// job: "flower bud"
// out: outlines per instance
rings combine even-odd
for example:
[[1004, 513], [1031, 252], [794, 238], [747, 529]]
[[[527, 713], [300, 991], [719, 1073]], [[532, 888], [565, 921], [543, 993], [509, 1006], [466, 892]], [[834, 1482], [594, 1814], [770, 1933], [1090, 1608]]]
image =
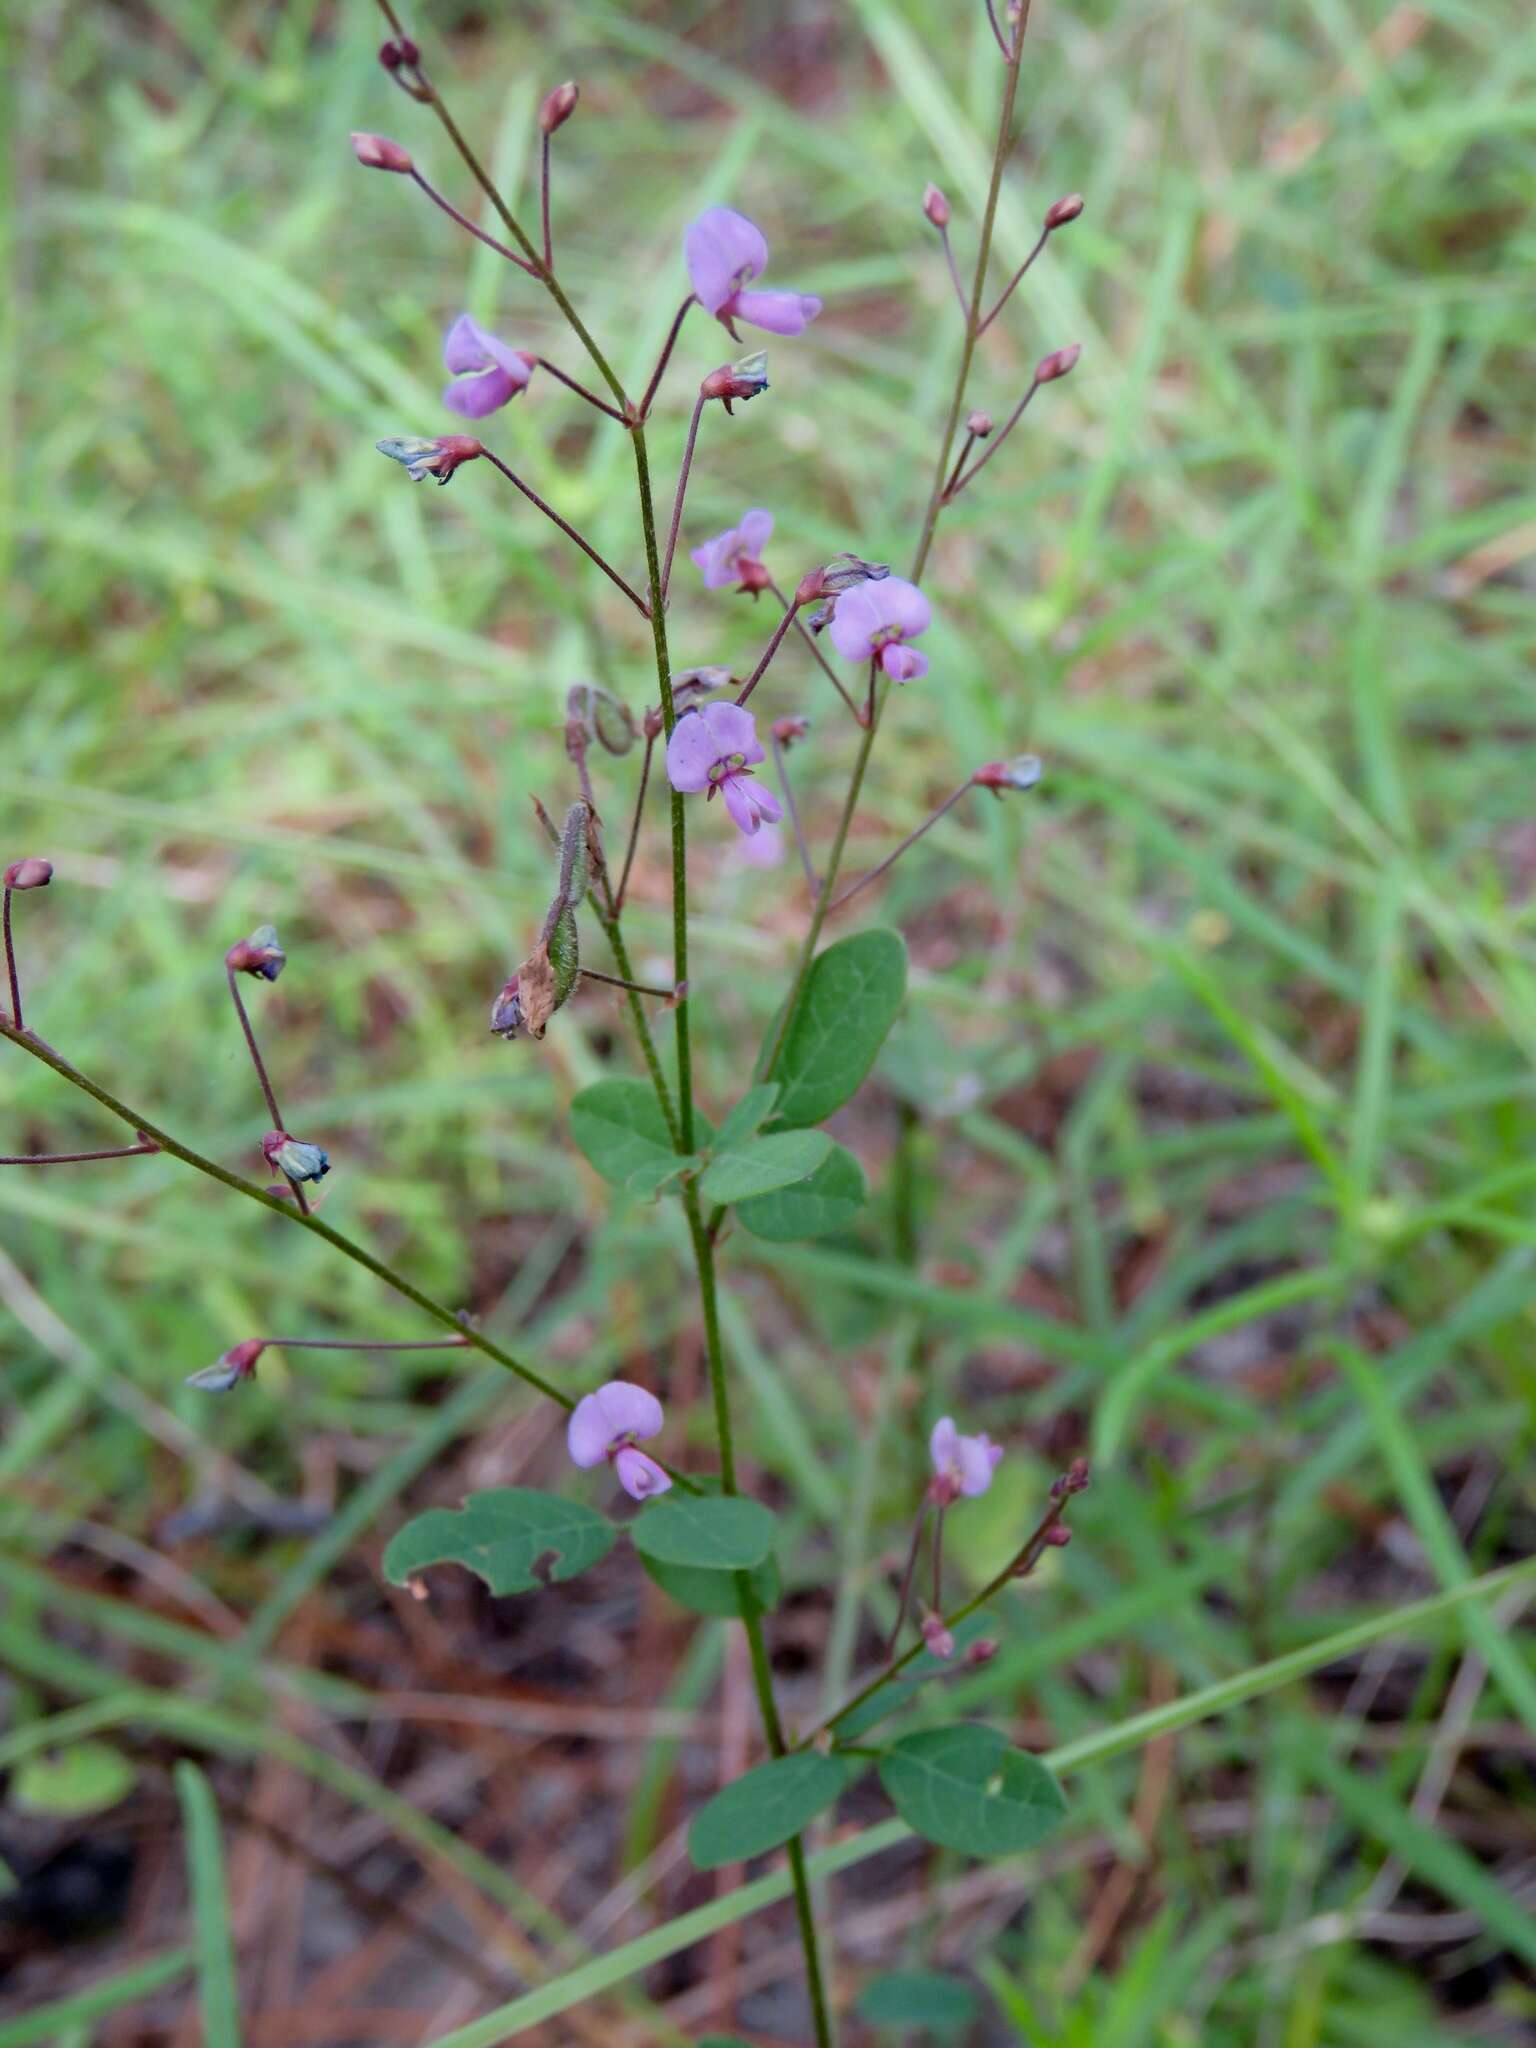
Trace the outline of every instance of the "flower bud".
[[851, 553], [845, 552], [835, 556], [830, 563], [808, 573], [797, 588], [797, 603], [802, 605], [838, 595], [861, 584], [886, 580], [892, 574], [889, 565], [866, 561]]
[[421, 482], [430, 474], [439, 485], [446, 485], [460, 465], [484, 455], [483, 444], [475, 437], [463, 435], [447, 435], [429, 439], [421, 437], [396, 437], [378, 441], [376, 445], [379, 452], [403, 465], [413, 482]]
[[282, 1131], [270, 1131], [261, 1141], [261, 1150], [269, 1166], [282, 1173], [292, 1182], [320, 1181], [330, 1170], [328, 1155], [321, 1147], [299, 1140]]
[[781, 746], [787, 747], [793, 743], [806, 737], [810, 728], [810, 720], [803, 716], [791, 716], [776, 720], [772, 727], [773, 736]]
[[994, 421], [990, 413], [978, 409], [969, 414], [966, 421], [967, 431], [975, 438], [984, 439], [993, 431]]
[[54, 871], [53, 865], [48, 859], [28, 856], [4, 868], [3, 885], [6, 890], [25, 890], [47, 886], [51, 881]]
[[660, 706], [652, 706], [647, 708], [643, 715], [642, 724], [643, 735], [648, 742], [654, 742], [665, 731], [665, 716]]
[[742, 559], [737, 565], [739, 579], [735, 587], [738, 592], [755, 595], [769, 587], [772, 579], [764, 563], [758, 559]]
[[736, 680], [728, 666], [707, 665], [679, 672], [673, 679], [672, 688], [674, 708], [679, 715], [720, 690], [732, 687]]
[[1053, 352], [1040, 360], [1035, 372], [1035, 383], [1042, 384], [1057, 380], [1069, 374], [1078, 360], [1081, 351], [1078, 343]]
[[358, 161], [362, 166], [402, 174], [411, 174], [414, 169], [413, 160], [403, 147], [389, 138], [366, 131], [355, 131], [350, 136], [351, 145]]
[[568, 81], [552, 89], [542, 100], [538, 114], [539, 127], [545, 136], [550, 136], [566, 122], [575, 110], [579, 97], [579, 88], [574, 82]]
[[990, 789], [1000, 795], [1006, 791], [1025, 791], [1035, 786], [1043, 775], [1043, 766], [1038, 756], [1025, 754], [1006, 761], [986, 764], [974, 772], [971, 779], [974, 786]]
[[1047, 232], [1051, 232], [1070, 223], [1079, 217], [1085, 207], [1082, 194], [1073, 193], [1057, 200], [1045, 212], [1043, 224]]
[[729, 414], [733, 400], [749, 400], [768, 388], [766, 351], [757, 351], [731, 365], [722, 366], [708, 375], [699, 388], [704, 399], [722, 399]]
[[621, 756], [631, 749], [635, 736], [635, 723], [627, 707], [610, 691], [595, 683], [581, 682], [571, 686], [566, 696], [567, 749], [570, 753], [573, 741], [597, 742], [610, 754]]
[[952, 1633], [945, 1627], [941, 1617], [930, 1612], [924, 1616], [920, 1632], [928, 1653], [936, 1659], [946, 1661], [954, 1656], [955, 1645]]
[[969, 1667], [978, 1667], [987, 1664], [997, 1655], [1000, 1645], [996, 1637], [983, 1637], [975, 1640], [966, 1649], [963, 1656], [963, 1663]]
[[216, 1362], [187, 1377], [185, 1385], [201, 1391], [224, 1393], [232, 1390], [242, 1382], [253, 1378], [257, 1361], [266, 1346], [263, 1340], [252, 1339], [244, 1341], [226, 1350]]
[[379, 60], [386, 70], [393, 72], [404, 66], [415, 66], [419, 61], [419, 49], [413, 40], [405, 35], [387, 41], [380, 47]]
[[926, 217], [934, 227], [941, 230], [947, 227], [951, 218], [951, 208], [946, 196], [937, 186], [930, 182], [926, 185], [923, 197], [923, 210]]
[[225, 956], [226, 967], [235, 972], [244, 972], [274, 982], [279, 976], [286, 962], [286, 954], [272, 925], [266, 924], [259, 927], [247, 938], [230, 947]]
[[1072, 1540], [1072, 1531], [1064, 1524], [1058, 1523], [1047, 1531], [1044, 1539], [1047, 1545], [1053, 1547], [1066, 1548]]

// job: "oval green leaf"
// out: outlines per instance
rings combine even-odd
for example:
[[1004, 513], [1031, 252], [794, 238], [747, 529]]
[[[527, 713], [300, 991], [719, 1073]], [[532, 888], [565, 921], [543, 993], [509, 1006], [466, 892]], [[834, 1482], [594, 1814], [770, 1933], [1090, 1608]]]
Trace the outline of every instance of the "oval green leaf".
[[838, 1797], [848, 1777], [843, 1765], [831, 1758], [808, 1752], [775, 1759], [754, 1769], [717, 1793], [693, 1819], [688, 1835], [690, 1856], [697, 1868], [712, 1869], [762, 1854], [789, 1840]]
[[575, 1143], [596, 1171], [619, 1187], [644, 1168], [664, 1174], [677, 1155], [652, 1086], [637, 1079], [611, 1078], [595, 1083], [576, 1096], [571, 1106], [571, 1130]]
[[506, 1488], [472, 1494], [460, 1510], [432, 1509], [404, 1526], [388, 1543], [383, 1562], [385, 1576], [399, 1585], [431, 1566], [446, 1562], [460, 1563], [476, 1573], [496, 1596], [524, 1592], [570, 1578], [598, 1562], [609, 1551], [618, 1533], [608, 1518], [585, 1504], [532, 1489]]
[[773, 1547], [777, 1524], [771, 1511], [758, 1501], [738, 1496], [698, 1496], [673, 1493], [648, 1506], [630, 1526], [636, 1549], [665, 1565], [683, 1565], [711, 1571], [750, 1571], [765, 1560]]
[[735, 1149], [753, 1137], [772, 1112], [780, 1093], [778, 1083], [764, 1083], [751, 1087], [731, 1109], [721, 1123], [717, 1137], [717, 1145], [722, 1150]]
[[138, 1778], [134, 1764], [118, 1750], [103, 1742], [88, 1739], [51, 1752], [34, 1755], [18, 1763], [11, 1775], [8, 1799], [19, 1812], [70, 1820], [116, 1806], [133, 1791]]
[[[690, 1611], [717, 1618], [742, 1619], [739, 1575], [687, 1565], [666, 1564], [642, 1553], [640, 1559], [643, 1568], [656, 1585]], [[751, 1583], [758, 1610], [767, 1613], [777, 1606], [782, 1589], [776, 1558], [771, 1554], [751, 1574]]]
[[972, 1856], [1003, 1856], [1033, 1847], [1055, 1829], [1066, 1812], [1065, 1800], [1053, 1775], [1038, 1758], [1010, 1746], [999, 1730], [972, 1724], [951, 1724], [903, 1736], [880, 1761], [880, 1780], [902, 1819], [923, 1838]]
[[725, 1205], [762, 1195], [811, 1177], [829, 1155], [833, 1141], [820, 1130], [789, 1130], [754, 1139], [737, 1149], [718, 1154], [700, 1179], [700, 1193], [707, 1203]]
[[778, 1122], [795, 1128], [817, 1124], [852, 1097], [868, 1073], [904, 999], [906, 980], [906, 948], [898, 932], [877, 926], [839, 941], [817, 956], [808, 975], [786, 1033], [776, 1075], [783, 1088], [776, 1114]]
[[785, 1242], [822, 1236], [845, 1225], [866, 1203], [868, 1192], [862, 1167], [856, 1157], [844, 1147], [835, 1145], [819, 1167], [807, 1179], [739, 1203], [735, 1211], [738, 1222], [751, 1234], [771, 1242]]
[[974, 1987], [962, 1979], [938, 1971], [914, 1970], [886, 1972], [870, 1980], [860, 1993], [855, 2006], [860, 2017], [873, 2024], [906, 2029], [920, 2028], [941, 2034], [956, 2032], [973, 2023], [980, 2005]]

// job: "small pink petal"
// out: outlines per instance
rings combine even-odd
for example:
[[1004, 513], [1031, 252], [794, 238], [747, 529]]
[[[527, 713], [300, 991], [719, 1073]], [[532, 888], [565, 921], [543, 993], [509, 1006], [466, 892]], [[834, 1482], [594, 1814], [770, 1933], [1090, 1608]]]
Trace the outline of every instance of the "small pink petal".
[[927, 656], [922, 652], [898, 642], [888, 643], [881, 649], [879, 659], [882, 667], [891, 680], [899, 684], [918, 679], [927, 673], [930, 665]]
[[720, 751], [707, 724], [704, 711], [697, 710], [686, 714], [677, 721], [666, 748], [667, 775], [672, 787], [684, 793], [697, 793], [709, 787], [710, 770], [719, 757]]
[[708, 312], [717, 313], [743, 280], [757, 277], [767, 265], [768, 253], [766, 241], [757, 226], [732, 209], [714, 206], [694, 221], [685, 234], [684, 256], [694, 294]]
[[669, 1490], [673, 1482], [659, 1464], [645, 1453], [632, 1447], [624, 1447], [614, 1457], [614, 1470], [625, 1491], [637, 1500], [642, 1501]]
[[589, 1394], [578, 1401], [568, 1420], [567, 1433], [568, 1454], [578, 1467], [588, 1469], [601, 1463], [607, 1456], [613, 1436], [596, 1394]]
[[879, 582], [864, 586], [872, 598], [882, 623], [897, 627], [905, 639], [915, 638], [926, 630], [931, 622], [931, 608], [926, 597], [916, 585], [898, 576], [891, 576]]
[[600, 1386], [592, 1397], [600, 1406], [609, 1430], [609, 1442], [626, 1435], [644, 1439], [658, 1434], [664, 1426], [664, 1411], [658, 1398], [648, 1390], [629, 1382], [613, 1381]]
[[743, 707], [729, 702], [713, 702], [704, 706], [699, 715], [707, 727], [716, 760], [722, 760], [740, 753], [746, 766], [753, 765], [766, 759], [765, 752], [757, 738], [754, 715]]
[[951, 1417], [945, 1415], [936, 1422], [930, 1434], [930, 1456], [936, 1475], [943, 1476], [955, 1462], [959, 1438], [955, 1423]]
[[957, 1440], [957, 1461], [961, 1490], [966, 1497], [976, 1497], [988, 1491], [997, 1460], [1001, 1455], [1001, 1449], [992, 1445], [988, 1437], [981, 1435], [974, 1437], [961, 1436]]
[[465, 418], [480, 419], [506, 405], [523, 388], [501, 365], [494, 365], [479, 374], [464, 377], [447, 387], [442, 394], [444, 406]]
[[761, 558], [762, 552], [773, 532], [774, 518], [771, 512], [761, 508], [748, 509], [742, 518], [739, 526], [740, 552], [746, 558], [755, 560]]
[[838, 653], [848, 660], [868, 660], [873, 637], [887, 622], [875, 607], [873, 593], [884, 586], [879, 584], [859, 584], [837, 596], [828, 632]]
[[784, 291], [738, 291], [721, 310], [740, 320], [769, 332], [787, 336], [799, 335], [821, 310], [823, 301], [814, 296]]
[[692, 561], [701, 571], [706, 588], [718, 589], [728, 587], [737, 580], [736, 560], [741, 538], [737, 529], [729, 529], [690, 551]]

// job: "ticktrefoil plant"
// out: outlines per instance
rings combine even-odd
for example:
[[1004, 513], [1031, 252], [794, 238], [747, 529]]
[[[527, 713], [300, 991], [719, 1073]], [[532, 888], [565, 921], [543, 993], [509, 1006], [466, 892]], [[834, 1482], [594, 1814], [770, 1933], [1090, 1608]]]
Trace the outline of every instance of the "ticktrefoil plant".
[[[806, 1874], [803, 1834], [855, 1778], [873, 1769], [898, 1813], [919, 1835], [969, 1854], [1004, 1854], [1033, 1846], [1061, 1817], [1063, 1798], [1046, 1767], [990, 1729], [958, 1720], [871, 1742], [890, 1715], [996, 1651], [985, 1602], [1067, 1538], [1066, 1510], [1088, 1475], [1078, 1462], [1056, 1481], [1042, 1516], [980, 1592], [956, 1603], [945, 1590], [946, 1528], [988, 1489], [1006, 1449], [945, 1414], [931, 1423], [928, 1485], [903, 1505], [914, 1518], [894, 1629], [885, 1652], [844, 1703], [811, 1728], [789, 1726], [776, 1695], [769, 1632], [779, 1588], [775, 1514], [745, 1492], [719, 1310], [729, 1231], [783, 1241], [820, 1235], [856, 1217], [868, 1193], [859, 1162], [821, 1127], [862, 1085], [904, 1000], [906, 951], [898, 933], [875, 926], [824, 946], [825, 924], [975, 788], [1001, 799], [1032, 788], [1042, 771], [1033, 755], [979, 765], [877, 865], [849, 882], [842, 873], [851, 829], [891, 691], [943, 687], [923, 645], [943, 596], [924, 585], [942, 515], [1007, 441], [1036, 394], [1073, 370], [1075, 347], [1044, 356], [1001, 428], [969, 402], [979, 345], [1048, 239], [1082, 212], [1075, 194], [1050, 206], [1031, 256], [986, 307], [994, 218], [1011, 148], [1027, 8], [987, 9], [1002, 64], [1000, 120], [969, 286], [951, 241], [951, 202], [930, 184], [916, 209], [939, 234], [965, 326], [957, 375], [935, 450], [931, 485], [905, 573], [849, 549], [777, 581], [766, 553], [794, 560], [794, 540], [759, 506], [713, 537], [687, 533], [687, 484], [712, 405], [728, 414], [771, 389], [765, 354], [740, 353], [705, 376], [693, 397], [670, 503], [658, 499], [647, 435], [684, 322], [695, 309], [744, 350], [750, 329], [794, 345], [825, 310], [819, 297], [764, 283], [770, 252], [757, 224], [729, 206], [709, 205], [685, 232], [679, 263], [688, 286], [643, 392], [629, 392], [562, 285], [555, 251], [551, 145], [580, 109], [575, 83], [554, 87], [539, 108], [539, 223], [532, 230], [508, 207], [450, 113], [390, 0], [380, 0], [390, 31], [380, 59], [406, 97], [435, 119], [500, 225], [493, 235], [426, 178], [403, 143], [367, 132], [351, 137], [358, 164], [414, 184], [452, 222], [506, 259], [525, 304], [542, 292], [567, 325], [585, 379], [460, 313], [443, 334], [444, 409], [494, 439], [507, 409], [547, 376], [631, 444], [641, 571], [610, 560], [490, 444], [466, 432], [389, 432], [377, 444], [414, 482], [504, 479], [617, 589], [645, 624], [650, 660], [623, 690], [578, 683], [568, 694], [563, 738], [572, 780], [562, 823], [540, 812], [555, 858], [553, 898], [508, 952], [517, 963], [490, 1002], [489, 1028], [526, 1058], [588, 977], [621, 989], [644, 1078], [610, 1075], [572, 1103], [573, 1141], [616, 1190], [680, 1205], [708, 1364], [712, 1460], [688, 1470], [657, 1389], [618, 1379], [574, 1395], [324, 1219], [324, 1181], [347, 1168], [317, 1133], [288, 1130], [247, 1002], [286, 971], [287, 955], [271, 924], [230, 945], [224, 972], [268, 1127], [249, 1140], [255, 1179], [196, 1152], [78, 1070], [24, 1019], [12, 900], [55, 879], [48, 860], [23, 857], [4, 870], [3, 921], [8, 1007], [0, 1032], [129, 1125], [135, 1143], [102, 1152], [34, 1155], [7, 1163], [68, 1164], [161, 1151], [319, 1235], [410, 1303], [442, 1333], [356, 1348], [478, 1350], [566, 1412], [566, 1449], [580, 1479], [558, 1493], [503, 1487], [407, 1523], [389, 1543], [384, 1571], [402, 1585], [451, 1560], [470, 1566], [499, 1595], [549, 1592], [628, 1538], [645, 1571], [685, 1606], [738, 1620], [746, 1635], [767, 1757], [694, 1815], [689, 1843], [702, 1868], [784, 1850], [794, 1896], [811, 2020], [818, 2048], [835, 2040], [835, 2000]], [[712, 1128], [694, 1097], [695, 1001], [689, 947], [690, 835], [724, 830], [755, 863], [783, 857], [777, 828], [787, 820], [807, 883], [807, 918], [773, 1024], [737, 1099]], [[702, 590], [770, 598], [775, 622], [746, 676], [718, 663], [675, 674], [667, 620], [673, 566], [683, 542]], [[792, 644], [832, 687], [815, 744], [853, 743], [846, 792], [829, 830], [798, 807], [786, 758], [812, 725], [776, 698], [776, 662]], [[636, 981], [624, 931], [628, 887], [637, 860], [653, 856], [645, 803], [654, 787], [667, 803], [673, 958], [668, 986]], [[212, 1394], [250, 1389], [267, 1347], [342, 1348], [347, 1337], [254, 1337], [235, 1340], [187, 1383]], [[630, 782], [628, 830], [610, 840], [620, 775]], [[586, 942], [599, 933], [613, 970], [589, 965]]]

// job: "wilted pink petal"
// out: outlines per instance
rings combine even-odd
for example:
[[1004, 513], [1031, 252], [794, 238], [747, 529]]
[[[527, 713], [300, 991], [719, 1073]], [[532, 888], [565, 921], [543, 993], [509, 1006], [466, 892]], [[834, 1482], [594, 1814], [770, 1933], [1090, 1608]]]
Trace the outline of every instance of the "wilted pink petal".
[[707, 588], [725, 588], [740, 580], [746, 563], [757, 564], [773, 529], [773, 514], [758, 507], [745, 513], [738, 527], [725, 531], [691, 551], [691, 559], [700, 570]]
[[626, 1445], [617, 1452], [613, 1461], [616, 1475], [625, 1491], [637, 1500], [643, 1501], [667, 1490], [672, 1486], [672, 1480], [657, 1462], [642, 1451]]

